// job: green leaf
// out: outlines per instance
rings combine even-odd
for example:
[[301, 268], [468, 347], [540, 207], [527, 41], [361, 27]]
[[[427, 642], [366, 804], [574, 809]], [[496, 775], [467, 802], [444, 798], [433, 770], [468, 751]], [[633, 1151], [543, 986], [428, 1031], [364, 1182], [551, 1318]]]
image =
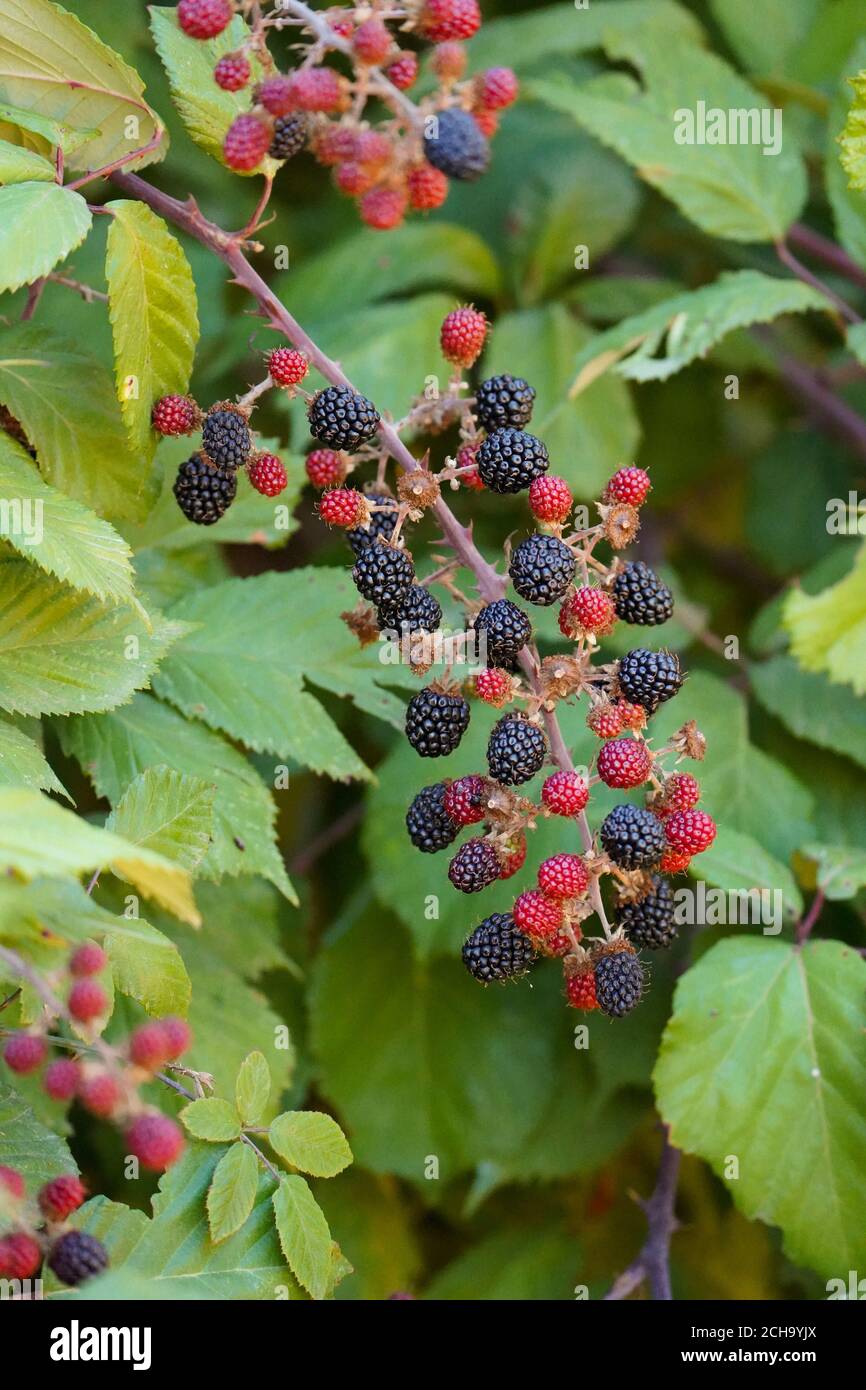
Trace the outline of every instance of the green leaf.
[[277, 1232], [284, 1255], [298, 1282], [316, 1299], [323, 1299], [330, 1289], [332, 1270], [332, 1241], [328, 1224], [306, 1181], [298, 1175], [285, 1175], [272, 1196]]
[[711, 8], [715, 19], [738, 58], [750, 71], [763, 75], [778, 75], [786, 71], [787, 61], [806, 37], [822, 5], [821, 0], [766, 0], [761, 10], [761, 22], [757, 24], [753, 0], [711, 0]]
[[832, 308], [824, 295], [795, 280], [772, 277], [751, 269], [722, 273], [716, 281], [695, 291], [679, 294], [623, 321], [592, 338], [578, 354], [572, 394], [579, 395], [609, 370], [629, 381], [665, 380], [706, 354], [730, 332], [760, 322], [767, 322], [788, 313]]
[[0, 558], [0, 706], [12, 712], [62, 714], [110, 709], [129, 700], [134, 690], [147, 685], [160, 658], [184, 629], [182, 625], [154, 616], [146, 627], [142, 610], [125, 607], [104, 608], [98, 601], [66, 587], [18, 558]]
[[84, 198], [78, 193], [52, 182], [17, 182], [0, 189], [0, 291], [13, 290], [40, 279], [83, 241], [92, 223], [92, 217]]
[[802, 854], [818, 864], [817, 884], [829, 900], [842, 900], [854, 897], [859, 890], [866, 885], [866, 852], [850, 846], [830, 845], [818, 843], [810, 843], [802, 847]]
[[[701, 129], [694, 129], [695, 143], [677, 143], [677, 132], [690, 133], [684, 121], [695, 116], [697, 94], [707, 110], [756, 112], [773, 110], [771, 103], [716, 55], [660, 32], [639, 27], [627, 34], [608, 32], [602, 38], [610, 59], [638, 68], [643, 86], [622, 74], [606, 75], [578, 86], [561, 77], [534, 79], [528, 85], [529, 94], [571, 115], [603, 143], [619, 152], [649, 184], [668, 196], [689, 219], [709, 235], [745, 242], [766, 242], [781, 239], [802, 208], [807, 192], [804, 163], [789, 133], [771, 158], [760, 143], [700, 144]], [[772, 149], [773, 118], [770, 114], [767, 146]]]
[[[850, 80], [866, 67], [866, 40], [860, 39], [847, 61], [837, 81], [828, 117], [824, 166], [824, 175], [828, 199], [832, 208], [837, 238], [850, 255], [862, 265], [866, 262], [866, 207], [860, 191], [855, 187], [850, 187], [840, 156], [840, 133], [845, 125], [851, 96]], [[849, 332], [849, 343], [853, 351], [852, 336]], [[859, 335], [855, 335], [853, 341], [857, 343]]]
[[570, 1233], [562, 1230], [556, 1220], [548, 1220], [538, 1225], [499, 1229], [472, 1246], [444, 1267], [425, 1289], [424, 1298], [434, 1301], [565, 1301], [574, 1299], [574, 1290], [581, 1267], [581, 1252]]
[[121, 837], [92, 825], [37, 792], [0, 789], [0, 867], [5, 871], [15, 871], [27, 880], [42, 876], [77, 876], [86, 871], [111, 868], [183, 920], [197, 926], [200, 920], [193, 901], [188, 873], [147, 848], [132, 845]]
[[214, 805], [214, 840], [198, 869], [203, 876], [217, 879], [223, 874], [261, 874], [275, 884], [290, 901], [297, 901], [275, 842], [276, 806], [265, 784], [243, 756], [224, 739], [149, 697], [142, 696], [102, 717], [65, 720], [55, 726], [65, 753], [78, 759], [99, 794], [115, 805], [129, 784], [144, 770], [169, 764], [185, 774], [213, 783], [217, 789]]
[[65, 1141], [39, 1121], [26, 1101], [0, 1080], [0, 1164], [11, 1167], [22, 1173], [25, 1180], [27, 1195], [33, 1198], [44, 1183], [58, 1176], [77, 1172], [77, 1165]]
[[71, 799], [48, 763], [39, 745], [14, 725], [0, 718], [0, 786], [18, 787], [55, 792]]
[[751, 674], [752, 687], [759, 701], [793, 733], [810, 742], [852, 759], [866, 767], [866, 705], [847, 686], [832, 684], [822, 675], [804, 671], [790, 658], [778, 657], [753, 667]]
[[271, 1086], [270, 1073], [264, 1055], [258, 1051], [253, 1051], [242, 1062], [236, 1079], [235, 1092], [237, 1109], [244, 1125], [257, 1124], [268, 1102]]
[[409, 1202], [401, 1186], [388, 1179], [354, 1170], [343, 1174], [339, 1183], [319, 1184], [317, 1194], [331, 1229], [339, 1231], [341, 1243], [355, 1267], [355, 1276], [336, 1292], [337, 1299], [373, 1301], [386, 1300], [394, 1291], [413, 1287], [423, 1267]]
[[856, 951], [835, 941], [810, 942], [798, 950], [782, 942], [738, 937], [718, 943], [682, 977], [654, 1076], [659, 1107], [675, 1145], [704, 1158], [725, 1181], [732, 1156], [739, 1160], [739, 1176], [727, 1182], [732, 1198], [746, 1216], [781, 1226], [788, 1257], [828, 1277], [861, 1267], [866, 1256], [866, 1198], [858, 1175], [866, 1132], [866, 1061], [852, 1042], [866, 1028], [866, 964]]
[[700, 23], [691, 13], [673, 0], [604, 0], [603, 4], [577, 10], [573, 3], [534, 6], [527, 12], [485, 20], [482, 28], [472, 42], [472, 63], [475, 70], [507, 64], [519, 71], [549, 58], [560, 58], [565, 54], [585, 53], [603, 46], [608, 36], [637, 30], [660, 33], [670, 38], [700, 43], [704, 39]]
[[797, 916], [802, 910], [802, 898], [791, 870], [783, 863], [772, 856], [754, 836], [740, 832], [723, 823], [719, 826], [714, 844], [690, 867], [695, 875], [728, 892], [747, 892], [754, 889], [771, 893], [781, 892], [785, 912], [790, 916]]
[[[4, 140], [0, 140], [0, 184], [11, 185], [31, 181], [54, 181], [56, 174], [55, 167], [50, 161], [34, 151], [25, 149], [18, 145], [11, 144]], [[2, 108], [0, 108], [0, 118], [2, 118]]]
[[816, 595], [810, 595], [797, 588], [790, 592], [784, 604], [783, 623], [791, 638], [791, 654], [805, 671], [826, 673], [831, 681], [850, 685], [858, 695], [866, 694], [866, 544], [859, 550], [853, 567], [845, 577]]
[[59, 148], [68, 154], [79, 148], [86, 141], [100, 133], [92, 128], [79, 129], [31, 110], [0, 102], [0, 130], [5, 138], [17, 147], [30, 149], [33, 144], [38, 144], [43, 153], [50, 153], [52, 148]]
[[[249, 110], [249, 88], [233, 93], [222, 90], [213, 80], [213, 70], [218, 59], [244, 45], [249, 36], [249, 28], [240, 16], [235, 16], [230, 25], [215, 39], [204, 41], [187, 36], [179, 27], [175, 7], [149, 6], [149, 13], [154, 42], [169, 79], [173, 99], [192, 139], [224, 166], [223, 143], [227, 129], [237, 115]], [[281, 166], [267, 156], [253, 172], [272, 176]], [[262, 75], [262, 67], [253, 51], [248, 51], [252, 70], [251, 85], [255, 85]]]
[[162, 135], [161, 146], [130, 160], [124, 167], [128, 172], [163, 158], [168, 142], [158, 116], [143, 100], [144, 85], [138, 74], [75, 16], [48, 0], [29, 0], [25, 8], [16, 0], [0, 0], [0, 88], [7, 102], [64, 124], [73, 110], [77, 125], [97, 132], [90, 139], [67, 148], [67, 167], [78, 170], [93, 170], [131, 155]]
[[237, 1139], [240, 1133], [240, 1120], [234, 1106], [227, 1101], [216, 1097], [212, 1097], [193, 1101], [185, 1106], [178, 1115], [184, 1126], [193, 1137], [210, 1142], [225, 1142]]
[[185, 253], [162, 219], [141, 203], [118, 201], [105, 205], [113, 214], [108, 234], [106, 270], [114, 345], [117, 392], [131, 447], [149, 457], [157, 441], [150, 422], [153, 404], [165, 394], [186, 392], [192, 371], [199, 332], [195, 283]]
[[354, 607], [357, 598], [347, 571], [317, 567], [230, 580], [185, 598], [171, 610], [175, 618], [195, 625], [161, 669], [154, 686], [160, 696], [253, 749], [295, 759], [301, 764], [336, 778], [370, 778], [370, 774], [308, 687], [307, 682], [354, 701], [359, 708], [397, 725], [403, 720], [402, 703], [381, 686], [395, 682], [394, 668], [378, 662], [378, 646], [362, 650], [339, 616], [342, 610]]
[[841, 164], [848, 177], [848, 187], [859, 192], [866, 190], [866, 69], [847, 80], [854, 93], [848, 112], [844, 128], [839, 137], [841, 148], [840, 158]]
[[0, 400], [21, 424], [36, 452], [44, 479], [103, 515], [136, 519], [145, 513], [151, 500], [150, 482], [142, 458], [129, 450], [122, 425], [110, 372], [80, 346], [48, 330], [26, 322], [0, 333]]
[[339, 1125], [328, 1115], [320, 1112], [296, 1111], [282, 1113], [271, 1123], [269, 1137], [272, 1147], [289, 1164], [315, 1177], [326, 1178], [336, 1176], [352, 1162], [351, 1150]]
[[0, 508], [5, 508], [10, 523], [2, 529], [3, 538], [24, 557], [68, 584], [104, 600], [129, 601], [133, 598], [134, 578], [128, 545], [112, 526], [89, 509], [46, 484], [24, 449], [6, 433], [0, 433]]
[[259, 1166], [255, 1153], [249, 1145], [239, 1142], [232, 1145], [217, 1164], [207, 1196], [206, 1205], [211, 1238], [217, 1244], [235, 1234], [249, 1218], [255, 1203], [259, 1182]]
[[194, 872], [207, 850], [212, 836], [215, 785], [164, 766], [147, 770], [132, 782], [110, 815], [105, 825], [134, 844], [144, 845], [180, 865], [190, 873]]
[[560, 305], [550, 305], [505, 316], [497, 321], [484, 371], [517, 371], [536, 388], [537, 397], [530, 429], [545, 441], [551, 456], [551, 471], [564, 476], [581, 497], [594, 497], [623, 460], [634, 456], [639, 441], [639, 425], [626, 387], [612, 380], [599, 383], [577, 400], [570, 393], [575, 357], [582, 348], [586, 351], [592, 335]]

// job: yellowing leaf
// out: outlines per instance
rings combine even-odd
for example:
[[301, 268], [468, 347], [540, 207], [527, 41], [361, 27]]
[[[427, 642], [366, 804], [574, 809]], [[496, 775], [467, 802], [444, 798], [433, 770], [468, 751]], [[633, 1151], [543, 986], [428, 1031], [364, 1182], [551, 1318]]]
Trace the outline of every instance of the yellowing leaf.
[[206, 1204], [211, 1237], [215, 1244], [223, 1241], [240, 1229], [249, 1217], [255, 1203], [259, 1178], [259, 1167], [256, 1155], [248, 1144], [239, 1142], [232, 1145], [218, 1163], [207, 1195]]
[[328, 1224], [306, 1181], [297, 1175], [285, 1175], [272, 1198], [280, 1245], [293, 1274], [314, 1299], [322, 1299], [328, 1294], [332, 1282], [332, 1257], [333, 1245]]
[[244, 1123], [248, 1125], [257, 1123], [267, 1103], [271, 1087], [270, 1072], [264, 1055], [257, 1050], [247, 1056], [242, 1063], [236, 1079], [236, 1102], [238, 1111]]
[[0, 291], [17, 289], [44, 276], [83, 241], [93, 221], [84, 197], [53, 182], [16, 182], [0, 189]]
[[240, 1122], [236, 1109], [226, 1100], [215, 1097], [209, 1097], [191, 1102], [180, 1111], [179, 1118], [189, 1133], [196, 1138], [210, 1142], [224, 1142], [236, 1139], [240, 1132]]
[[282, 1113], [272, 1121], [269, 1134], [270, 1142], [277, 1153], [293, 1166], [316, 1177], [334, 1177], [352, 1162], [351, 1149], [340, 1127], [331, 1116], [320, 1112], [298, 1111]]
[[813, 596], [798, 588], [791, 591], [785, 601], [782, 623], [791, 636], [791, 653], [805, 670], [826, 673], [832, 681], [851, 685], [859, 696], [866, 693], [866, 544], [860, 548], [854, 566], [843, 579]]
[[110, 815], [105, 827], [122, 835], [133, 843], [147, 846], [191, 872], [197, 867], [207, 850], [212, 836], [215, 785], [163, 766], [145, 771], [128, 788]]

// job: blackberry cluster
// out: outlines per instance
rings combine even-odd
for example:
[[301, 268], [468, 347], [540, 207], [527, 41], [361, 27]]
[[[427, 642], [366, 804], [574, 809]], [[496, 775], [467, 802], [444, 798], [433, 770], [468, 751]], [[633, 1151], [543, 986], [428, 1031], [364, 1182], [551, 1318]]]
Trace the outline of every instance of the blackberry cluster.
[[624, 869], [636, 869], [653, 867], [657, 865], [666, 847], [666, 841], [663, 823], [652, 812], [627, 802], [613, 808], [605, 818], [600, 829], [601, 844], [613, 862]]
[[525, 974], [537, 958], [528, 936], [516, 928], [512, 915], [496, 913], [485, 919], [472, 933], [463, 946], [462, 957], [465, 967], [474, 978], [482, 983], [509, 980]]
[[308, 420], [311, 435], [321, 443], [336, 449], [354, 450], [374, 437], [379, 427], [381, 417], [373, 404], [365, 397], [346, 386], [332, 385], [320, 391], [315, 395], [308, 408]]
[[450, 845], [461, 829], [450, 818], [444, 808], [445, 784], [440, 782], [424, 788], [416, 794], [407, 812], [406, 823], [411, 843], [423, 853], [434, 853]]
[[475, 411], [481, 425], [489, 432], [505, 426], [522, 430], [531, 418], [536, 392], [523, 378], [502, 374], [483, 381], [477, 389]]
[[445, 175], [460, 181], [474, 181], [483, 175], [489, 165], [490, 153], [489, 144], [470, 113], [458, 108], [450, 108], [438, 113], [430, 131], [424, 135], [424, 153], [428, 163]]
[[409, 634], [422, 631], [431, 633], [437, 630], [441, 624], [442, 610], [438, 601], [426, 585], [412, 584], [404, 597], [398, 604], [381, 605], [377, 613], [377, 622], [381, 631], [390, 630]]
[[651, 715], [659, 706], [677, 694], [683, 683], [679, 660], [676, 655], [666, 650], [655, 652], [640, 648], [632, 650], [621, 658], [618, 668], [618, 679], [620, 690], [629, 702], [643, 706]]
[[199, 525], [212, 525], [219, 521], [235, 499], [237, 488], [236, 472], [232, 469], [210, 465], [201, 454], [197, 454], [180, 465], [173, 487], [173, 492], [179, 506], [187, 520]]
[[542, 767], [547, 751], [546, 739], [542, 731], [520, 714], [505, 716], [498, 721], [491, 733], [487, 749], [488, 770], [491, 777], [507, 786], [520, 785], [530, 780]]
[[403, 601], [415, 579], [414, 565], [405, 551], [379, 540], [362, 551], [358, 557], [352, 573], [354, 582], [361, 596], [378, 607], [396, 605]]
[[476, 632], [485, 634], [488, 667], [500, 667], [511, 670], [515, 667], [520, 652], [532, 636], [532, 626], [528, 616], [516, 605], [505, 598], [484, 606], [473, 619], [472, 626]]
[[628, 939], [637, 946], [655, 950], [669, 947], [677, 935], [674, 900], [669, 880], [653, 875], [651, 890], [638, 900], [623, 904], [616, 912], [616, 925], [623, 928]]
[[[354, 553], [357, 557], [378, 538], [389, 540], [396, 526], [397, 515], [395, 510], [372, 511], [368, 526], [350, 529], [347, 533], [347, 538]], [[393, 498], [383, 494], [368, 493], [365, 498], [369, 504], [378, 506], [393, 504]]]
[[664, 623], [672, 616], [674, 604], [671, 592], [650, 567], [642, 561], [627, 563], [617, 575], [613, 584], [613, 593], [617, 616], [630, 624], [653, 626]]
[[555, 536], [537, 533], [521, 541], [512, 553], [509, 571], [515, 590], [529, 602], [541, 606], [549, 606], [563, 596], [574, 576], [576, 564], [573, 553], [565, 543]]
[[632, 1011], [640, 1001], [644, 986], [644, 975], [643, 968], [636, 954], [630, 949], [621, 949], [601, 955], [595, 966], [595, 989], [598, 1006], [611, 1017], [620, 1018]]
[[202, 450], [214, 464], [223, 467], [239, 468], [246, 463], [252, 448], [252, 438], [246, 418], [238, 410], [226, 408], [213, 408], [206, 416], [202, 430]]
[[462, 696], [438, 691], [426, 686], [412, 698], [407, 708], [405, 729], [409, 742], [422, 757], [436, 757], [448, 755], [457, 748], [469, 724], [470, 708]]
[[478, 449], [476, 459], [479, 475], [484, 483], [490, 490], [499, 494], [513, 494], [529, 487], [533, 480], [546, 472], [549, 466], [549, 456], [545, 445], [533, 435], [517, 428], [503, 427], [495, 430], [487, 436]]
[[268, 152], [271, 158], [283, 162], [293, 157], [303, 149], [306, 143], [308, 132], [307, 120], [299, 114], [290, 114], [276, 119], [274, 123], [273, 136]]
[[49, 1267], [60, 1281], [69, 1286], [78, 1286], [104, 1271], [108, 1266], [108, 1253], [99, 1240], [85, 1232], [72, 1230], [60, 1237], [53, 1245], [47, 1260]]

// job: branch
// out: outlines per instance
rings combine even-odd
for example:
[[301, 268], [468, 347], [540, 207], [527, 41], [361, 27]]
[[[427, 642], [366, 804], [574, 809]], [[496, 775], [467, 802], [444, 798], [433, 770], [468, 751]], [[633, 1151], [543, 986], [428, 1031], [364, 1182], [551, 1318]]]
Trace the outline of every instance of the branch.
[[854, 310], [847, 303], [795, 257], [783, 240], [776, 243], [776, 252], [779, 260], [800, 280], [820, 293], [833, 303], [839, 312], [849, 323], [856, 324], [863, 321], [861, 315]]
[[668, 1127], [664, 1125], [664, 1141], [655, 1189], [648, 1200], [638, 1200], [647, 1218], [648, 1228], [647, 1238], [634, 1262], [618, 1277], [605, 1297], [606, 1301], [624, 1300], [645, 1281], [649, 1282], [652, 1298], [661, 1301], [672, 1301], [669, 1264], [671, 1237], [680, 1226], [674, 1211], [681, 1156], [681, 1151], [670, 1144]]
[[817, 922], [825, 905], [826, 899], [824, 889], [818, 889], [807, 912], [802, 917], [795, 928], [795, 941], [798, 946], [803, 945], [808, 939], [814, 926]]
[[788, 229], [788, 240], [804, 252], [812, 256], [859, 287], [866, 288], [866, 271], [853, 260], [845, 250], [829, 239], [802, 223], [795, 223]]

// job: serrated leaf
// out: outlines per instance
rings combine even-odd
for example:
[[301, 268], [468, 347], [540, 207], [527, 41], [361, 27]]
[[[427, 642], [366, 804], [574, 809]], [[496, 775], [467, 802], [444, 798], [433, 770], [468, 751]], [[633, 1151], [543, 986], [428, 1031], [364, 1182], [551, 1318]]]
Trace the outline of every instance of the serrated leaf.
[[22, 425], [37, 454], [44, 480], [103, 515], [135, 519], [147, 513], [153, 489], [143, 458], [129, 450], [109, 370], [78, 345], [49, 330], [28, 322], [0, 332], [0, 401]]
[[858, 1175], [866, 1133], [866, 1066], [861, 1049], [851, 1044], [866, 1028], [866, 964], [856, 951], [835, 941], [808, 942], [801, 950], [779, 941], [737, 937], [717, 944], [682, 976], [655, 1072], [658, 1105], [675, 1145], [704, 1158], [724, 1181], [731, 1154], [739, 1160], [738, 1177], [728, 1185], [733, 1200], [747, 1216], [781, 1226], [788, 1257], [830, 1278], [861, 1267], [866, 1256], [866, 1198]]
[[28, 1103], [0, 1079], [0, 1165], [11, 1167], [22, 1173], [25, 1179], [27, 1195], [33, 1198], [44, 1183], [60, 1175], [77, 1172], [77, 1165], [65, 1141], [37, 1119]]
[[751, 71], [763, 76], [780, 75], [786, 71], [786, 62], [806, 36], [821, 6], [821, 0], [764, 0], [761, 12], [761, 23], [756, 23], [753, 0], [711, 0], [713, 15], [740, 61]]
[[[56, 174], [55, 166], [40, 154], [0, 139], [0, 184], [10, 185], [32, 181], [54, 181]], [[0, 108], [0, 118], [2, 118], [2, 108]]]
[[268, 1102], [271, 1086], [270, 1074], [265, 1057], [261, 1052], [256, 1051], [249, 1054], [242, 1063], [237, 1076], [235, 1086], [235, 1093], [237, 1109], [245, 1125], [252, 1125], [258, 1122]]
[[0, 0], [0, 85], [5, 101], [66, 125], [72, 109], [78, 126], [99, 132], [81, 144], [67, 149], [69, 169], [96, 169], [130, 155], [154, 141], [162, 133], [162, 145], [131, 160], [123, 167], [131, 171], [164, 157], [168, 142], [159, 118], [143, 99], [144, 85], [137, 73], [75, 16], [48, 0], [29, 0], [25, 8], [16, 0]]
[[133, 598], [134, 578], [128, 545], [112, 526], [83, 505], [46, 484], [24, 449], [6, 433], [0, 433], [0, 515], [4, 520], [0, 533], [22, 556], [65, 582], [98, 598], [126, 602]]
[[844, 127], [839, 137], [839, 142], [841, 146], [840, 159], [842, 166], [848, 176], [848, 187], [858, 191], [866, 190], [866, 69], [848, 79], [853, 95]]
[[824, 675], [805, 671], [789, 657], [778, 657], [754, 666], [751, 673], [751, 683], [758, 700], [792, 732], [799, 737], [853, 760], [866, 767], [866, 704], [847, 686], [830, 683]]
[[76, 192], [52, 182], [17, 182], [0, 189], [0, 291], [13, 290], [42, 278], [83, 241], [92, 224], [92, 216], [83, 197]]
[[84, 872], [104, 868], [114, 869], [176, 916], [196, 926], [200, 920], [192, 898], [189, 877], [185, 870], [146, 848], [132, 845], [121, 837], [92, 825], [38, 793], [28, 791], [0, 790], [0, 865], [4, 871], [14, 871], [27, 880], [42, 876], [77, 876]]
[[[248, 90], [233, 93], [222, 90], [213, 80], [213, 70], [218, 59], [244, 45], [251, 31], [240, 16], [236, 15], [229, 26], [216, 38], [205, 41], [189, 37], [179, 28], [175, 7], [149, 6], [150, 22], [155, 46], [165, 68], [174, 101], [192, 139], [225, 167], [223, 143], [227, 129], [237, 115], [249, 110]], [[252, 69], [251, 84], [255, 85], [262, 75], [262, 68], [254, 51], [247, 49]], [[267, 156], [253, 172], [272, 176], [280, 166]]]
[[109, 816], [106, 826], [135, 844], [144, 845], [193, 873], [206, 852], [212, 837], [215, 788], [213, 784], [163, 766], [146, 770], [132, 782]]
[[[853, 258], [862, 265], [866, 259], [866, 206], [859, 190], [850, 186], [840, 155], [840, 133], [845, 125], [851, 98], [850, 80], [866, 67], [866, 40], [861, 38], [855, 46], [838, 78], [827, 120], [826, 144], [824, 154], [824, 173], [827, 195], [833, 214], [837, 239]], [[853, 346], [849, 333], [849, 345]], [[860, 335], [854, 335], [855, 343]]]
[[250, 1146], [238, 1141], [225, 1153], [218, 1163], [207, 1195], [206, 1203], [211, 1239], [218, 1244], [237, 1232], [248, 1219], [255, 1203], [259, 1179], [258, 1159]]
[[128, 607], [104, 607], [99, 601], [65, 586], [18, 558], [0, 558], [0, 706], [11, 712], [37, 715], [108, 710], [129, 700], [135, 690], [147, 685], [160, 658], [183, 631], [183, 626], [154, 616], [147, 628], [141, 612]]
[[476, 70], [509, 64], [518, 71], [528, 67], [537, 68], [540, 59], [560, 58], [565, 54], [586, 53], [603, 47], [609, 36], [636, 30], [659, 33], [663, 36], [696, 44], [704, 42], [703, 30], [697, 18], [674, 0], [605, 0], [602, 5], [583, 7], [576, 17], [573, 0], [566, 3], [545, 5], [526, 12], [487, 19], [472, 43], [472, 62]]
[[153, 403], [167, 393], [184, 393], [189, 385], [199, 333], [195, 284], [185, 253], [162, 219], [143, 204], [120, 200], [106, 205], [113, 214], [107, 242], [106, 271], [114, 345], [117, 392], [131, 447], [150, 457], [157, 441], [150, 422]]
[[818, 863], [817, 885], [830, 901], [853, 898], [866, 884], [866, 852], [850, 846], [810, 843], [803, 846], [802, 855]]
[[177, 946], [162, 933], [141, 919], [115, 919], [116, 925], [106, 932], [105, 944], [116, 990], [138, 1001], [147, 1012], [156, 1017], [172, 1014], [186, 1015], [191, 1001], [191, 982]]
[[858, 695], [866, 694], [866, 544], [859, 550], [853, 567], [845, 577], [816, 595], [808, 595], [798, 588], [793, 589], [785, 599], [782, 624], [791, 636], [790, 653], [806, 671], [826, 673], [831, 681], [850, 685]]
[[707, 353], [731, 332], [758, 322], [766, 322], [788, 313], [832, 309], [824, 295], [795, 280], [772, 277], [751, 269], [722, 273], [716, 281], [693, 292], [681, 293], [621, 322], [591, 339], [578, 354], [572, 394], [578, 396], [607, 371], [633, 381], [665, 380]]
[[155, 690], [175, 705], [256, 750], [294, 758], [303, 765], [337, 778], [367, 778], [371, 775], [309, 689], [307, 682], [353, 700], [364, 711], [398, 724], [402, 717], [402, 705], [383, 686], [394, 681], [393, 668], [378, 663], [378, 646], [362, 650], [339, 616], [342, 609], [353, 607], [357, 598], [346, 572], [318, 567], [232, 580], [183, 599], [171, 612], [179, 619], [196, 625], [161, 671]]
[[70, 800], [69, 795], [48, 763], [39, 745], [22, 731], [7, 721], [0, 719], [0, 786], [18, 787], [55, 792]]
[[198, 868], [201, 875], [218, 880], [222, 874], [260, 874], [272, 881], [290, 901], [297, 901], [275, 842], [276, 807], [267, 787], [245, 758], [224, 739], [153, 699], [144, 696], [100, 718], [69, 719], [55, 725], [65, 752], [79, 761], [99, 793], [115, 805], [131, 781], [148, 768], [169, 764], [186, 774], [212, 782], [217, 787], [214, 808], [214, 841]]
[[802, 897], [793, 875], [788, 866], [772, 856], [756, 838], [721, 824], [718, 828], [715, 842], [691, 867], [696, 876], [727, 892], [743, 893], [755, 890], [772, 894], [781, 893], [785, 912], [793, 918], [802, 911]]
[[332, 1282], [332, 1241], [328, 1224], [306, 1181], [298, 1175], [285, 1175], [272, 1198], [278, 1236], [283, 1253], [298, 1282], [317, 1300], [326, 1297]]
[[315, 1177], [325, 1178], [336, 1176], [352, 1162], [352, 1152], [340, 1127], [332, 1117], [322, 1112], [294, 1111], [280, 1114], [271, 1123], [269, 1137], [272, 1147], [289, 1164]]
[[236, 1108], [229, 1102], [216, 1096], [192, 1101], [180, 1111], [179, 1118], [187, 1130], [193, 1137], [210, 1142], [223, 1142], [236, 1140], [240, 1132], [240, 1121]]
[[92, 128], [79, 129], [31, 110], [0, 102], [0, 130], [5, 138], [17, 147], [29, 149], [32, 144], [38, 144], [42, 153], [50, 153], [52, 147], [61, 149], [68, 154], [77, 149], [86, 141], [100, 133]]

